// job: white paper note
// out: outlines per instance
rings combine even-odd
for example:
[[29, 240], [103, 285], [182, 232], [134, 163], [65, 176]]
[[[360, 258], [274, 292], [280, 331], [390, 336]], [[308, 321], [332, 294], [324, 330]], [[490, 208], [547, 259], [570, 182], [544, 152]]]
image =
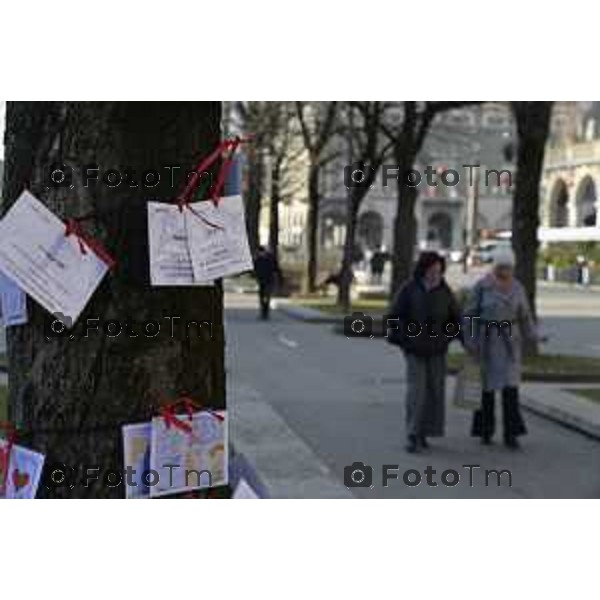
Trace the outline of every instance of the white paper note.
[[14, 281], [5, 275], [0, 270], [0, 326], [6, 327], [26, 324], [28, 320], [26, 298], [26, 294], [16, 285]]
[[242, 478], [239, 482], [233, 494], [232, 499], [260, 499], [256, 493], [246, 480]]
[[192, 429], [191, 434], [172, 425], [168, 426], [162, 417], [155, 417], [152, 422], [152, 432], [150, 462], [151, 469], [159, 474], [159, 483], [150, 488], [151, 497], [183, 492], [224, 485], [228, 484], [228, 444], [226, 411], [216, 411], [223, 419], [219, 419], [206, 410], [194, 414], [191, 422], [186, 414], [176, 417], [183, 422], [191, 423]]
[[[122, 430], [123, 434], [124, 466], [126, 474], [129, 466], [133, 470], [130, 478], [125, 478], [126, 486], [126, 499], [133, 499], [150, 498], [150, 489], [143, 478], [150, 468], [150, 449], [152, 424], [148, 422], [146, 423], [132, 424], [123, 426]], [[134, 485], [128, 485], [127, 480], [131, 481]]]
[[177, 286], [212, 285], [212, 281], [195, 278], [189, 249], [187, 219], [189, 213], [188, 209], [181, 210], [174, 204], [148, 202], [148, 227], [150, 268], [151, 282], [153, 286]]
[[[210, 201], [194, 203], [190, 205], [192, 210], [187, 212], [188, 237], [193, 269], [196, 279], [215, 279], [244, 272], [253, 268], [253, 263], [248, 244], [243, 202], [240, 195], [222, 197], [216, 206]], [[209, 224], [219, 226], [214, 227]]]
[[[0, 223], [0, 268], [26, 292], [52, 314], [60, 313], [75, 322], [108, 270], [107, 264], [86, 244], [75, 235], [65, 236], [65, 224], [29, 192], [24, 191]], [[84, 245], [85, 252], [82, 252], [80, 243]]]
[[13, 445], [11, 450], [9, 466], [6, 482], [5, 494], [5, 498], [10, 499], [31, 499], [35, 498], [41, 477], [43, 465], [45, 457], [41, 454], [20, 446]]

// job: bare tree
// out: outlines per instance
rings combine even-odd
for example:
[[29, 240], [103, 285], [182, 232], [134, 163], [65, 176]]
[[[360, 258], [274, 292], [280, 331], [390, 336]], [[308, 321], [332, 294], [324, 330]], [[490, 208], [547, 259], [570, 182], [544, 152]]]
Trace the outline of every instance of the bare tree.
[[362, 171], [364, 179], [358, 182], [351, 181], [347, 182], [346, 226], [344, 247], [340, 272], [337, 303], [347, 311], [350, 307], [350, 294], [352, 278], [352, 264], [355, 245], [358, 216], [361, 204], [369, 192], [384, 159], [389, 146], [382, 138], [381, 129], [385, 113], [386, 103], [376, 101], [374, 102], [347, 102], [342, 106], [343, 121], [342, 132], [348, 143], [349, 149], [350, 162]]
[[271, 102], [267, 123], [270, 134], [266, 140], [270, 172], [269, 225], [269, 247], [274, 256], [278, 260], [279, 238], [279, 210], [281, 202], [287, 197], [290, 192], [287, 180], [288, 171], [295, 168], [295, 162], [299, 157], [300, 153], [294, 143], [299, 136], [294, 102]]
[[414, 168], [416, 159], [435, 116], [441, 112], [460, 107], [468, 103], [463, 101], [427, 102], [406, 101], [399, 105], [395, 115], [381, 127], [393, 146], [391, 152], [398, 170], [397, 189], [397, 209], [394, 225], [394, 237], [392, 255], [392, 281], [390, 293], [393, 295], [396, 289], [410, 276], [416, 239], [416, 226], [415, 207], [417, 196], [417, 189], [404, 175]]
[[321, 169], [338, 155], [333, 151], [329, 151], [329, 145], [336, 132], [338, 102], [318, 102], [308, 103], [297, 101], [296, 105], [297, 113], [301, 128], [303, 142], [308, 154], [309, 163], [308, 174], [308, 212], [306, 230], [307, 269], [303, 286], [305, 292], [314, 292], [316, 288], [317, 264], [317, 241], [320, 195], [320, 177]]
[[245, 214], [249, 245], [253, 255], [259, 244], [259, 233], [261, 202], [264, 194], [265, 172], [265, 144], [270, 132], [266, 124], [268, 117], [268, 102], [236, 102], [232, 108], [235, 113], [229, 117], [232, 128], [240, 130], [244, 133], [254, 136], [252, 141], [245, 150], [245, 161], [243, 193]]
[[[89, 337], [46, 339], [44, 326], [50, 316], [37, 304], [29, 300], [29, 324], [7, 330], [9, 378], [9, 416], [22, 431], [21, 442], [47, 455], [47, 464], [98, 465], [101, 469], [122, 471], [121, 424], [146, 421], [155, 415], [162, 398], [175, 398], [183, 392], [214, 408], [225, 408], [224, 331], [221, 287], [159, 288], [149, 286], [147, 224], [148, 189], [142, 185], [110, 187], [105, 185], [47, 188], [51, 164], [58, 161], [77, 167], [94, 163], [124, 172], [128, 168], [140, 175], [161, 165], [181, 165], [183, 172], [214, 149], [220, 140], [220, 102], [9, 102], [6, 117], [6, 162], [3, 211], [9, 208], [25, 186], [61, 218], [95, 213], [95, 218], [81, 225], [105, 244], [118, 261], [117, 270], [105, 278], [79, 319], [84, 323], [88, 318], [163, 322], [160, 338], [143, 337], [138, 326], [137, 337], [122, 335], [114, 337], [91, 333]], [[60, 488], [53, 493], [42, 487], [41, 494], [68, 497], [123, 497], [123, 486], [89, 485], [78, 478], [74, 489]], [[211, 321], [213, 339], [177, 330], [174, 336], [163, 335], [167, 316], [187, 321]], [[153, 198], [171, 201], [176, 193], [168, 177], [160, 177], [160, 183], [151, 190]]]
[[[516, 258], [516, 275], [525, 287], [531, 307], [535, 312], [536, 288], [536, 264], [538, 248], [537, 230], [539, 226], [539, 187], [542, 173], [545, 149], [549, 133], [553, 102], [525, 101], [516, 101], [511, 103], [512, 111], [516, 121], [517, 136], [516, 159], [517, 172], [513, 196], [512, 243]], [[535, 352], [538, 348], [530, 347], [528, 351]]]

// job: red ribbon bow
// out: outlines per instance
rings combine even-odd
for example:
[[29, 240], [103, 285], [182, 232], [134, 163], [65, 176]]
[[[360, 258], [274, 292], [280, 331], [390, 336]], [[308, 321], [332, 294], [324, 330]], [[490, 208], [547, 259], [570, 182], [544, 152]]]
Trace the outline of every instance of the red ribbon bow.
[[0, 448], [0, 494], [4, 494], [9, 475], [10, 458], [13, 446], [16, 439], [16, 430], [12, 423], [1, 421], [0, 426], [8, 431], [6, 439], [6, 444], [4, 448]]
[[[224, 416], [210, 409], [205, 408], [201, 405], [195, 402], [188, 396], [183, 396], [174, 402], [165, 405], [161, 407], [161, 416], [167, 428], [173, 427], [179, 429], [185, 433], [192, 434], [193, 430], [192, 423], [194, 413], [203, 411], [208, 413], [219, 421], [224, 421]], [[179, 406], [187, 413], [188, 421], [183, 420], [177, 415]]]
[[65, 221], [65, 236], [75, 235], [77, 239], [81, 253], [86, 256], [87, 252], [86, 246], [90, 248], [111, 270], [115, 268], [116, 264], [116, 261], [97, 240], [86, 235], [77, 220], [71, 218]]
[[222, 162], [217, 179], [214, 185], [210, 188], [209, 193], [214, 205], [218, 205], [219, 196], [224, 186], [226, 177], [233, 160], [233, 156], [239, 145], [250, 141], [252, 137], [242, 138], [238, 136], [236, 138], [223, 140], [210, 155], [199, 162], [192, 176], [182, 192], [177, 198], [178, 205], [181, 211], [183, 206], [189, 204], [191, 198], [197, 189], [199, 184], [201, 173], [208, 169], [225, 151], [229, 151], [228, 156]]

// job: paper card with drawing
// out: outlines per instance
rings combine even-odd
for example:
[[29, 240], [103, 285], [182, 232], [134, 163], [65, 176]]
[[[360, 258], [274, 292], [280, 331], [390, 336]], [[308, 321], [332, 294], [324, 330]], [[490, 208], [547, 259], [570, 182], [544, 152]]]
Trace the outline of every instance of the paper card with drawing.
[[162, 416], [153, 419], [152, 428], [150, 465], [159, 475], [159, 482], [149, 490], [152, 497], [191, 491], [228, 484], [228, 450], [227, 411], [215, 411], [223, 418], [218, 418], [213, 412], [201, 411], [193, 414], [191, 422], [187, 415], [177, 415], [179, 422], [191, 424], [191, 431], [186, 431], [172, 424], [167, 424]]
[[[124, 469], [127, 474], [129, 466], [132, 469], [130, 477], [125, 479], [126, 483], [126, 499], [141, 499], [150, 497], [150, 489], [143, 477], [150, 470], [150, 451], [152, 424], [148, 422], [135, 424], [126, 425], [122, 427], [124, 455]], [[128, 485], [130, 480], [133, 485]]]
[[187, 222], [188, 226], [189, 245], [194, 272], [196, 279], [215, 279], [236, 274], [253, 269], [253, 263], [249, 248], [246, 229], [243, 203], [240, 195], [222, 197], [216, 205], [209, 201], [199, 202], [191, 204]]
[[186, 208], [182, 210], [175, 204], [148, 202], [148, 229], [150, 270], [151, 282], [153, 286], [188, 286], [201, 285], [208, 286], [212, 285], [212, 281], [206, 279], [202, 280], [195, 277], [189, 248], [187, 219], [189, 212]]
[[28, 191], [24, 191], [0, 222], [0, 269], [8, 276], [25, 292], [33, 298], [52, 314], [60, 313], [75, 322], [108, 270], [108, 264], [84, 241], [76, 235], [67, 236], [65, 224], [43, 204]]
[[26, 324], [28, 321], [26, 295], [18, 286], [15, 282], [5, 275], [0, 270], [0, 326], [6, 327]]
[[45, 457], [41, 454], [17, 445], [13, 445], [10, 455], [8, 471], [6, 475], [5, 499], [34, 499], [36, 495], [42, 472]]

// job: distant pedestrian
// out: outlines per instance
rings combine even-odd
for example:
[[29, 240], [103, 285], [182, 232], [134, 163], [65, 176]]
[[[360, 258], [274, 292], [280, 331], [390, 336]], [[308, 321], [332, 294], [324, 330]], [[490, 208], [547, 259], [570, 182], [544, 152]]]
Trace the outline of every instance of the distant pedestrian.
[[589, 269], [588, 264], [586, 258], [582, 255], [578, 255], [576, 259], [576, 279], [578, 284], [584, 286], [589, 284]]
[[520, 411], [519, 396], [522, 362], [522, 344], [524, 340], [540, 340], [524, 288], [520, 282], [514, 278], [514, 255], [511, 249], [502, 249], [495, 254], [492, 271], [475, 284], [465, 307], [465, 316], [471, 317], [470, 323], [464, 325], [464, 337], [466, 345], [480, 361], [482, 384], [481, 410], [474, 421], [473, 435], [480, 436], [483, 444], [489, 444], [495, 432], [495, 392], [500, 391], [502, 398], [504, 443], [511, 448], [519, 447], [517, 437], [526, 433], [526, 427]]
[[270, 305], [270, 301], [277, 281], [281, 279], [281, 272], [275, 256], [263, 246], [259, 246], [254, 262], [254, 268], [259, 288], [258, 292], [259, 296], [260, 316], [263, 320], [269, 319]]
[[445, 427], [445, 396], [446, 358], [449, 344], [453, 337], [461, 338], [459, 308], [452, 292], [444, 279], [445, 260], [435, 252], [422, 252], [416, 265], [413, 278], [398, 291], [392, 305], [390, 319], [398, 319], [397, 323], [391, 321], [389, 325], [394, 327], [388, 336], [388, 341], [401, 347], [404, 353], [407, 369], [406, 415], [407, 451], [413, 453], [428, 446], [427, 437], [443, 436]]
[[370, 266], [372, 278], [372, 283], [377, 284], [381, 284], [386, 261], [387, 261], [387, 256], [383, 248], [375, 251], [372, 256], [370, 260]]

